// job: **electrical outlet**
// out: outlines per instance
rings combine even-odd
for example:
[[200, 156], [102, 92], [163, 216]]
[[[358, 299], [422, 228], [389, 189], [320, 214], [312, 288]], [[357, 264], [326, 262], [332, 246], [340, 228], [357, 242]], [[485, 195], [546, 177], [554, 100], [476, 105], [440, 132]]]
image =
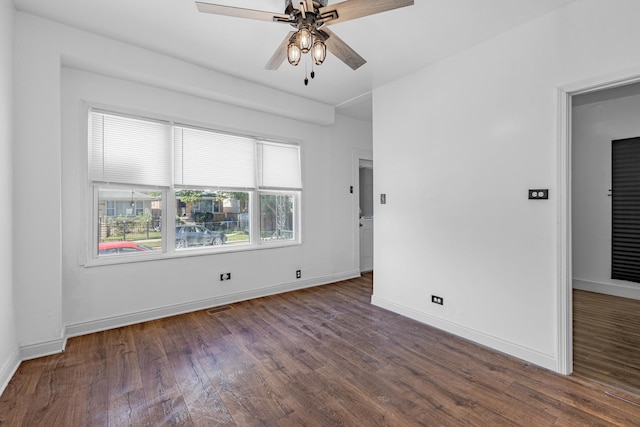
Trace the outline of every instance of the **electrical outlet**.
[[439, 305], [443, 305], [443, 298], [438, 296], [432, 295], [431, 299], [432, 303], [439, 304]]
[[549, 190], [547, 189], [532, 189], [528, 190], [528, 199], [537, 200], [545, 200], [549, 198]]
[[300, 279], [301, 277], [301, 270], [296, 270], [296, 279]]
[[231, 278], [231, 273], [223, 273], [221, 274], [220, 275], [220, 281], [224, 281], [232, 279]]

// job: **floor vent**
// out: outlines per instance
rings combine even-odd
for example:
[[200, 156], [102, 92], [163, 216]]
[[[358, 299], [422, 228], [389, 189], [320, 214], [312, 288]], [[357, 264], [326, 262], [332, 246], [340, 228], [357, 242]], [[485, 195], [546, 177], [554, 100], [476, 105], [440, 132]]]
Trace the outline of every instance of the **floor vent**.
[[207, 314], [212, 315], [225, 311], [232, 309], [232, 307], [228, 305], [227, 306], [223, 306], [211, 308], [212, 309], [207, 310]]

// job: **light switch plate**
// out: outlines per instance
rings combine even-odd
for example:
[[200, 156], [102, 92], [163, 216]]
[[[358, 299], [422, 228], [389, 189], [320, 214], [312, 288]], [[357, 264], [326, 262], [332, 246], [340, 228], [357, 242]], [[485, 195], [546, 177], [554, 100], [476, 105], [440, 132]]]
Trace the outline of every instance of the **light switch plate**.
[[386, 194], [380, 194], [380, 203], [382, 204], [386, 204]]

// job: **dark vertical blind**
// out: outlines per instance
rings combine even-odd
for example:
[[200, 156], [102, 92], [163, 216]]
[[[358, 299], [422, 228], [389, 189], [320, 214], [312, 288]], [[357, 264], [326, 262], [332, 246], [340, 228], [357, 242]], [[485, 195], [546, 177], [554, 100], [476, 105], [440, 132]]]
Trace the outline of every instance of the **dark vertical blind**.
[[611, 275], [612, 279], [617, 279], [640, 282], [640, 137], [612, 141], [612, 270]]

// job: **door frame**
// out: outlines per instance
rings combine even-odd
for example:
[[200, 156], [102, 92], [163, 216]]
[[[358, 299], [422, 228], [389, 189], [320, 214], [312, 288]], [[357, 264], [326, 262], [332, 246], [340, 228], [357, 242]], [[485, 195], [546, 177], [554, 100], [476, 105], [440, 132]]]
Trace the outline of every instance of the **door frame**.
[[572, 294], [572, 226], [571, 221], [572, 209], [571, 144], [572, 112], [572, 96], [594, 92], [640, 82], [640, 68], [627, 70], [569, 84], [557, 89], [558, 109], [558, 190], [558, 250], [557, 327], [557, 364], [556, 371], [567, 376], [573, 372], [573, 336], [572, 323], [573, 319]]
[[354, 262], [354, 270], [360, 272], [360, 223], [359, 212], [360, 186], [359, 171], [360, 159], [373, 161], [373, 149], [353, 149], [352, 154], [352, 187], [353, 191], [352, 196], [352, 224], [353, 234], [352, 238]]

